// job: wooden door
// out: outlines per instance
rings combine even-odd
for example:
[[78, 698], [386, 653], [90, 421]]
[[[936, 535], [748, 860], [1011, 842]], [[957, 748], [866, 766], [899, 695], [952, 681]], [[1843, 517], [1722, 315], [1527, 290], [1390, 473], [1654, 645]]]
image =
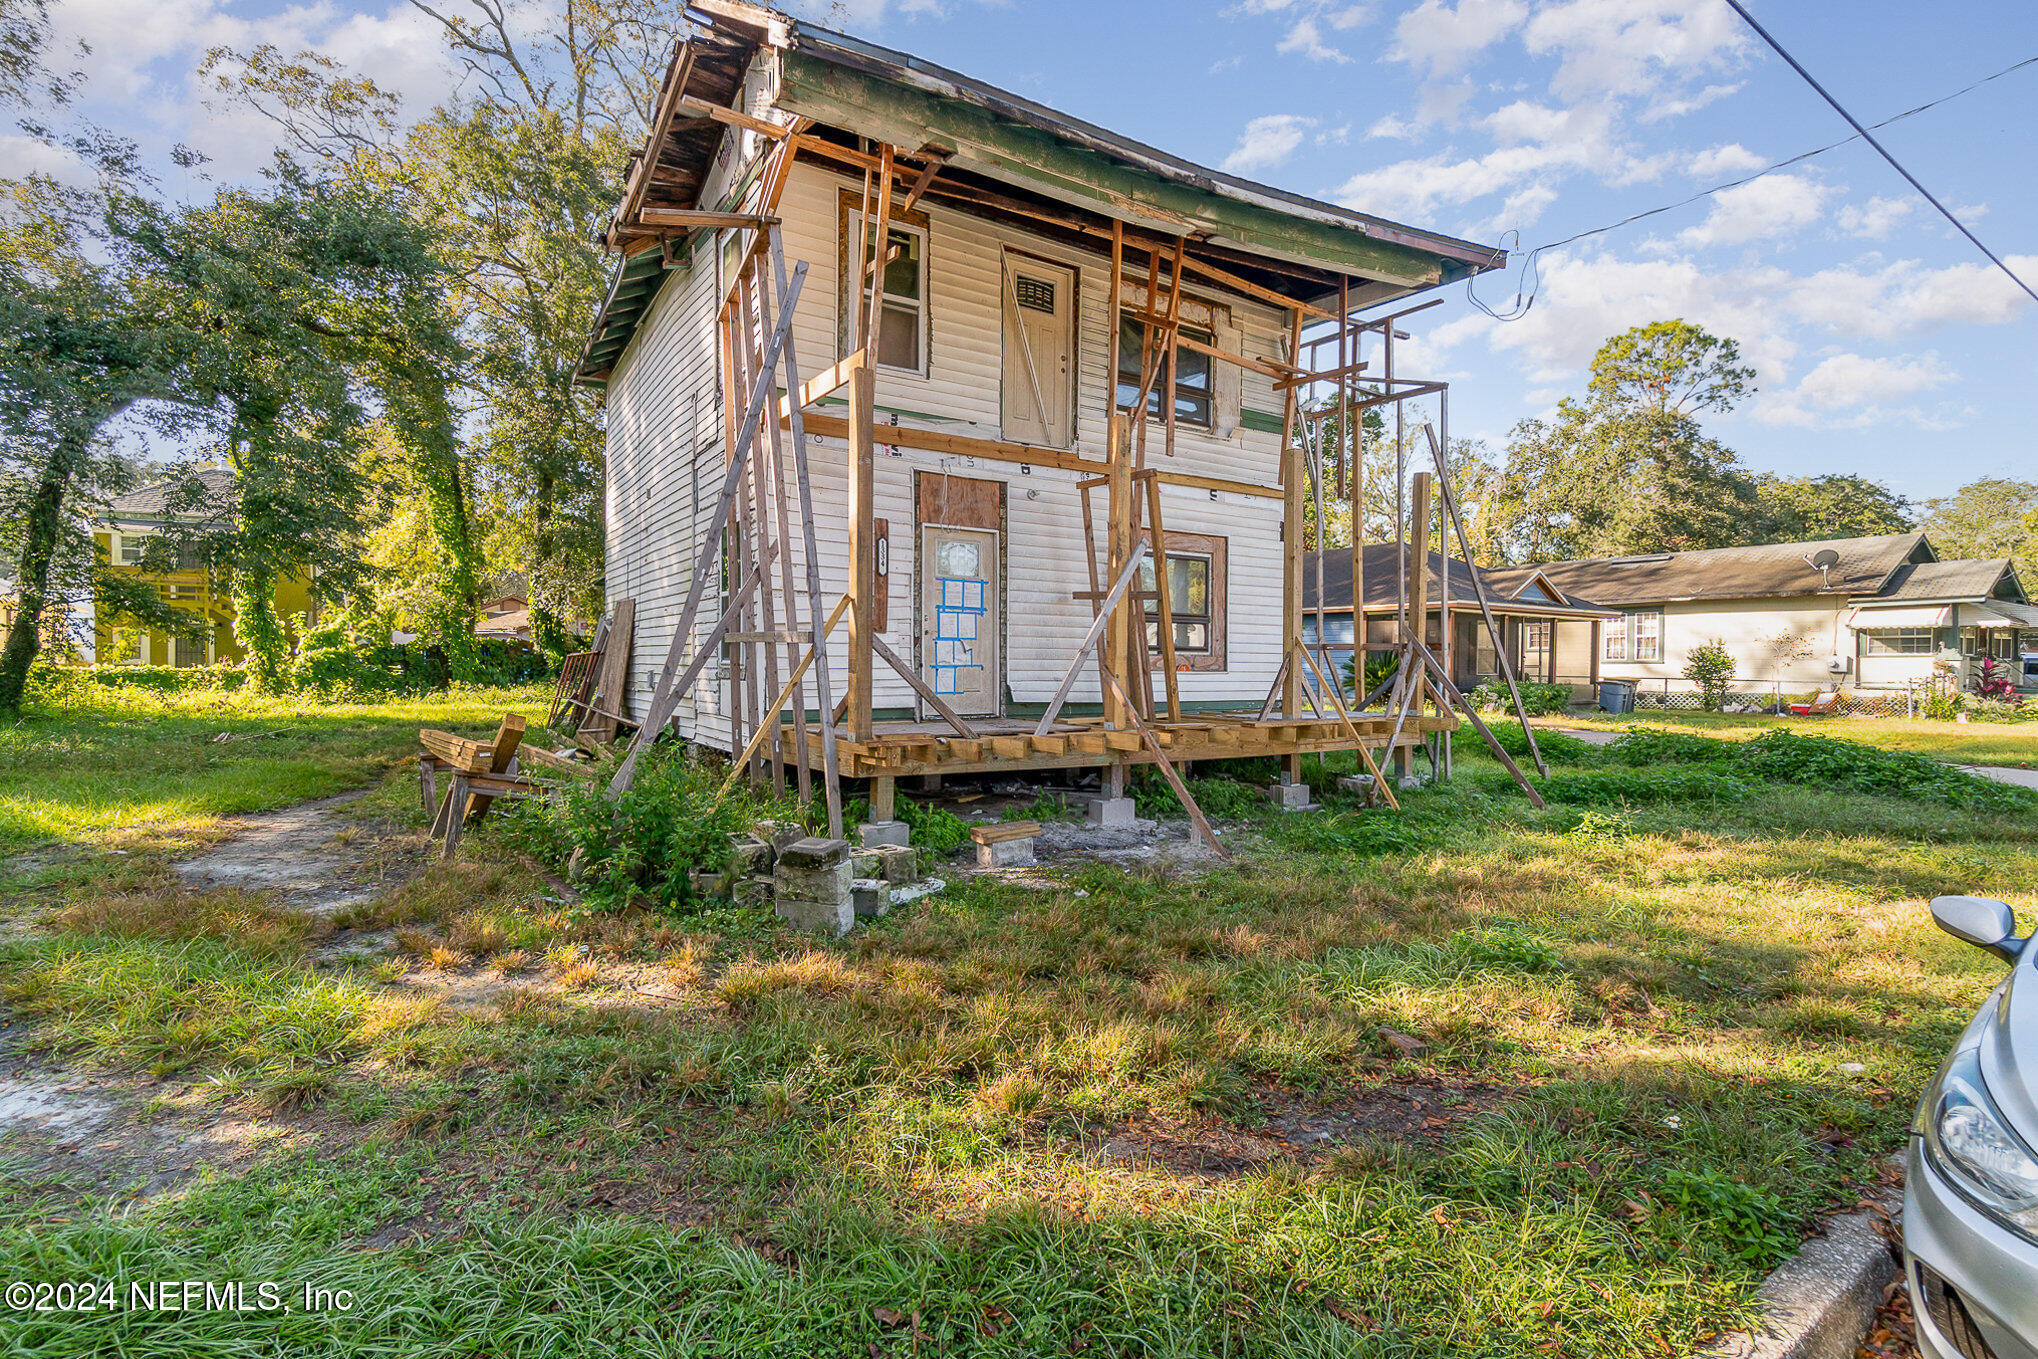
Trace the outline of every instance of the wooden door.
[[1074, 272], [1023, 256], [1008, 254], [1005, 259], [1002, 381], [1004, 438], [1063, 449], [1071, 442], [1073, 361]]
[[963, 715], [997, 715], [999, 707], [999, 670], [1000, 603], [999, 534], [993, 530], [936, 525], [923, 525], [921, 563], [921, 653], [923, 676], [930, 687]]

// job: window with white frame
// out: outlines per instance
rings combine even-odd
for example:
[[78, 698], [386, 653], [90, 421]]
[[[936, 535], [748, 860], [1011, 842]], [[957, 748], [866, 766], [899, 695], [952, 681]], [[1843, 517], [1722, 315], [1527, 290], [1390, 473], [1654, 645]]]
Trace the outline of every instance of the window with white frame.
[[1634, 660], [1640, 662], [1657, 661], [1662, 658], [1662, 637], [1663, 615], [1657, 611], [1635, 613], [1631, 618], [1631, 635]]
[[115, 564], [126, 566], [139, 566], [143, 559], [148, 535], [123, 531], [112, 535], [112, 554]]
[[1603, 627], [1603, 659], [1610, 661], [1625, 661], [1629, 659], [1629, 634], [1628, 619], [1625, 614], [1605, 620]]
[[1605, 621], [1603, 629], [1603, 660], [1648, 662], [1662, 660], [1663, 614], [1659, 611], [1635, 611]]
[[1862, 654], [1866, 656], [1886, 656], [1893, 655], [1920, 656], [1936, 654], [1936, 630], [1928, 627], [1908, 627], [1906, 628], [1864, 629], [1859, 632]]

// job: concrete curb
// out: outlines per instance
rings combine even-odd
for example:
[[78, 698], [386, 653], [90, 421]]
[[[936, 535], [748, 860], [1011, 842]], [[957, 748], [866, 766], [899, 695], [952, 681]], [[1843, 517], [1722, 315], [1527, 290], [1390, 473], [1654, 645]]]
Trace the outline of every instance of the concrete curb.
[[[1701, 1352], [1712, 1359], [1851, 1359], [1873, 1321], [1886, 1287], [1900, 1275], [1899, 1260], [1894, 1246], [1875, 1227], [1881, 1213], [1865, 1210], [1829, 1219], [1824, 1235], [1805, 1242], [1796, 1255], [1775, 1270], [1756, 1291], [1755, 1308], [1762, 1318], [1754, 1332], [1728, 1332]], [[1875, 1196], [1894, 1221], [1901, 1212], [1901, 1188]]]

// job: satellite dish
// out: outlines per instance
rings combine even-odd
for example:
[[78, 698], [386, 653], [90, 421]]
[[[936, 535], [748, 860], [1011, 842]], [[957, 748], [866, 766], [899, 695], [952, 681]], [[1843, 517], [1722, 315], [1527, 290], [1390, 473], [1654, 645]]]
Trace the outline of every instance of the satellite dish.
[[1840, 562], [1840, 554], [1835, 550], [1829, 548], [1820, 550], [1810, 558], [1810, 562], [1813, 567], [1822, 571], [1828, 570]]

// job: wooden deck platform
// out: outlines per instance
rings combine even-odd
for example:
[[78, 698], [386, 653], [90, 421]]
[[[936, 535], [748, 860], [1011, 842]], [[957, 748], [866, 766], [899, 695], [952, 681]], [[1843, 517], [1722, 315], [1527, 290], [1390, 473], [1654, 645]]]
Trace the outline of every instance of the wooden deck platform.
[[[1011, 770], [1094, 767], [1116, 762], [1151, 763], [1155, 756], [1137, 730], [1106, 728], [1101, 718], [1063, 719], [1046, 735], [1033, 735], [1034, 722], [1015, 719], [971, 718], [980, 736], [965, 740], [941, 722], [880, 722], [870, 741], [836, 740], [842, 775], [853, 777], [981, 773]], [[1205, 713], [1177, 722], [1156, 721], [1149, 724], [1171, 762], [1239, 759], [1354, 749], [1351, 731], [1339, 718], [1259, 721], [1254, 714]], [[1351, 723], [1370, 750], [1384, 749], [1394, 732], [1391, 713], [1353, 713]], [[1411, 716], [1404, 725], [1399, 744], [1410, 746], [1432, 733], [1458, 729], [1454, 716]], [[818, 769], [821, 763], [821, 735], [808, 731], [809, 765]]]

